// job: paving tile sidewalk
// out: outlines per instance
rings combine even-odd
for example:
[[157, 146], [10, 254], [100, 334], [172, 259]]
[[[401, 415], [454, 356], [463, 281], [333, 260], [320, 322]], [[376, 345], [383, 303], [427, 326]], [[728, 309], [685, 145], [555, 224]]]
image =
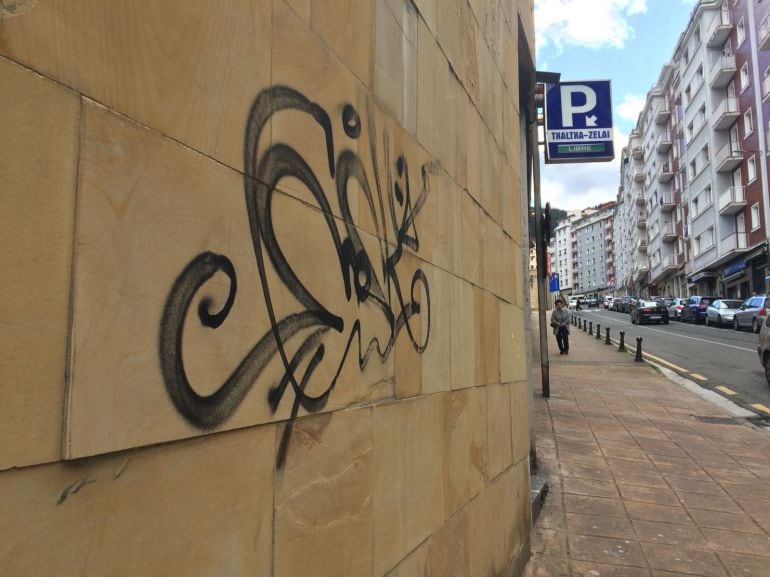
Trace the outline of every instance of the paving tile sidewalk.
[[560, 356], [553, 337], [549, 338], [551, 398], [541, 398], [539, 365], [534, 374], [536, 447], [541, 471], [547, 478], [550, 490], [533, 531], [533, 556], [527, 568], [526, 576], [680, 577], [685, 575], [770, 577], [770, 434], [743, 421], [732, 419], [717, 406], [670, 382], [647, 363], [635, 363], [633, 357], [573, 327], [569, 356]]

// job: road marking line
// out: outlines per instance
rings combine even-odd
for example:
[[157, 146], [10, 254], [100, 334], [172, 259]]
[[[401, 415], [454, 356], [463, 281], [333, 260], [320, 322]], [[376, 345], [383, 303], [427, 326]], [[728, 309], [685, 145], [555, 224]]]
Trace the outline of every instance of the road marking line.
[[[756, 349], [748, 349], [715, 341], [689, 336], [683, 334], [675, 333], [678, 338], [684, 338], [735, 349], [750, 352], [756, 355]], [[656, 329], [646, 326], [634, 325], [630, 322], [619, 320], [621, 321], [616, 320], [612, 317], [601, 315], [601, 318], [613, 321], [622, 324], [637, 327], [643, 330], [648, 330], [656, 332], [662, 332], [670, 335], [673, 333], [660, 329]]]
[[702, 381], [706, 381], [709, 379], [699, 374], [690, 372], [690, 376], [698, 380]]
[[760, 411], [762, 411], [768, 414], [770, 414], [770, 408], [762, 404], [756, 403], [758, 404], [752, 404], [751, 406], [756, 409]]
[[728, 395], [737, 395], [738, 393], [732, 390], [725, 386], [716, 386], [715, 389], [719, 390]]
[[688, 372], [688, 370], [666, 360], [659, 357], [643, 351], [643, 356], [648, 357], [658, 362], [668, 366], [672, 368], [681, 372]]

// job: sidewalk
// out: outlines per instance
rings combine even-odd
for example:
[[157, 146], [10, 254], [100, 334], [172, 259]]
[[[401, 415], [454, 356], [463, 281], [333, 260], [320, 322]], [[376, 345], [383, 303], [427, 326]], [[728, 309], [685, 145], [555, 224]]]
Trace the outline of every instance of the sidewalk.
[[573, 327], [569, 356], [560, 356], [553, 336], [549, 337], [551, 399], [542, 399], [539, 364], [534, 360], [536, 446], [540, 472], [547, 477], [549, 491], [533, 532], [533, 556], [526, 573], [527, 577], [565, 576], [616, 577], [681, 577], [685, 575], [770, 577], [770, 435], [667, 380], [647, 363], [635, 363], [632, 356]]

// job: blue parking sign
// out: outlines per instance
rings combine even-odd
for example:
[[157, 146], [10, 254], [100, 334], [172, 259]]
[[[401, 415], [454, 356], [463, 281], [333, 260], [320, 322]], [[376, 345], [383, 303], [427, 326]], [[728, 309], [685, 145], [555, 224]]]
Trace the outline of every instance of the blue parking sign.
[[564, 163], [610, 161], [614, 159], [611, 88], [609, 79], [596, 81], [570, 81], [546, 86], [545, 103], [545, 127], [546, 163]]
[[558, 273], [552, 273], [550, 277], [549, 284], [549, 292], [558, 292], [560, 289], [560, 281]]

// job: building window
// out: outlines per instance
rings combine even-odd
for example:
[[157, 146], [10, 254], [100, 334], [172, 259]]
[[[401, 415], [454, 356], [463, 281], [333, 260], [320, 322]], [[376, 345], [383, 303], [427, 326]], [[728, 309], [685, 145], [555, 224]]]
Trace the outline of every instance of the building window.
[[704, 208], [710, 205], [712, 201], [711, 187], [709, 184], [704, 190], [701, 194], [702, 198], [702, 207]]
[[755, 157], [751, 156], [747, 162], [747, 175], [749, 183], [753, 182], [756, 178], [756, 168]]
[[754, 129], [753, 126], [753, 117], [752, 110], [750, 107], [744, 114], [743, 118], [744, 120], [744, 137], [746, 137], [752, 133]]
[[749, 77], [748, 62], [743, 64], [740, 70], [740, 87], [741, 91], [745, 90], [749, 85], [750, 82]]
[[736, 35], [737, 45], [740, 46], [745, 39], [745, 27], [744, 20], [745, 19], [741, 18], [738, 23], [736, 27]]
[[751, 208], [751, 219], [752, 231], [757, 230], [760, 226], [760, 211], [759, 204], [755, 203]]

